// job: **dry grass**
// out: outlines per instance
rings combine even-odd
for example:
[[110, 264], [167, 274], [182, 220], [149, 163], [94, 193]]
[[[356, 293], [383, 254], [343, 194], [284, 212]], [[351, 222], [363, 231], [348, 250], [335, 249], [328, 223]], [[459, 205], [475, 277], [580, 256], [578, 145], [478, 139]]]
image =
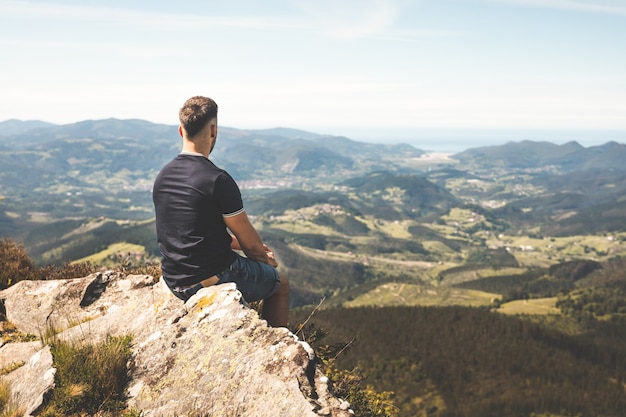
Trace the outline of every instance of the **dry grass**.
[[0, 381], [0, 417], [16, 417], [24, 415], [24, 410], [18, 405], [13, 397], [8, 383], [4, 381]]
[[53, 358], [53, 365], [57, 370], [55, 377], [55, 388], [41, 413], [43, 417], [90, 415], [108, 416], [137, 415], [134, 411], [126, 410], [126, 396], [125, 391], [129, 381], [127, 363], [131, 357], [132, 336], [109, 336], [103, 341], [97, 344], [84, 344], [59, 340], [51, 327], [43, 337], [45, 343], [50, 345]]

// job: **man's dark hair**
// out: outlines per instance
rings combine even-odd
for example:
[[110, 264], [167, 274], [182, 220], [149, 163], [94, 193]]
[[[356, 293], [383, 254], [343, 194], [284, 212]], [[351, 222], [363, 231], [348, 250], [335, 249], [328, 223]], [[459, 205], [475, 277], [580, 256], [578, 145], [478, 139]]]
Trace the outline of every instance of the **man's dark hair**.
[[207, 97], [199, 96], [194, 96], [186, 101], [179, 112], [179, 119], [182, 126], [185, 130], [190, 138], [199, 133], [209, 121], [217, 117], [218, 107], [215, 101]]

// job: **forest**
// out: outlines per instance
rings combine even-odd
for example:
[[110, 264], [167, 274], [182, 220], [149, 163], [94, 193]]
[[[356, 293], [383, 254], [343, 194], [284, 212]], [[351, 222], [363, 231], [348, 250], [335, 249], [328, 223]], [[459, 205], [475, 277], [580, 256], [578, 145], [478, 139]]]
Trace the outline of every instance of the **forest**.
[[[334, 345], [349, 346], [336, 357], [337, 367], [359, 370], [365, 376], [364, 383], [372, 385], [376, 390], [393, 392], [392, 400], [403, 416], [527, 417], [535, 415], [558, 416], [622, 416], [626, 407], [626, 322], [602, 322], [586, 323], [588, 330], [581, 334], [566, 334], [555, 330], [549, 325], [524, 318], [495, 314], [486, 308], [448, 307], [385, 307], [321, 309], [315, 312], [303, 331], [304, 336], [319, 330], [327, 334], [314, 346]], [[305, 321], [311, 311], [299, 311], [293, 319]]]

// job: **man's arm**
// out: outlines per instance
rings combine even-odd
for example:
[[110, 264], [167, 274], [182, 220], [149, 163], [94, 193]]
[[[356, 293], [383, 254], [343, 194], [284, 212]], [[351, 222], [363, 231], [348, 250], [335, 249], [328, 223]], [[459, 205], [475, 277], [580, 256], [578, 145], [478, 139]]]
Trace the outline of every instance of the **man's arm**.
[[260, 261], [276, 267], [277, 265], [272, 252], [262, 241], [260, 236], [250, 221], [245, 211], [234, 216], [224, 217], [225, 224], [234, 236], [238, 245], [248, 258]]
[[231, 249], [237, 251], [238, 251], [242, 250], [241, 245], [240, 245], [236, 236], [232, 234], [230, 234], [232, 240], [231, 243]]

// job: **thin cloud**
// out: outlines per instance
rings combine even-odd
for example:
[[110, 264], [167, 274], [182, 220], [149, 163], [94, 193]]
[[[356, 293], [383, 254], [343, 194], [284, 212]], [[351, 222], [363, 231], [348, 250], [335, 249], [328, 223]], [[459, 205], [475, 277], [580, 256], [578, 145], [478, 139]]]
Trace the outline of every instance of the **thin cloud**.
[[258, 16], [253, 17], [241, 16], [211, 16], [174, 13], [165, 13], [117, 8], [90, 6], [52, 4], [33, 1], [0, 0], [0, 4], [4, 18], [20, 18], [65, 21], [102, 23], [157, 30], [186, 31], [204, 28], [226, 27], [244, 29], [293, 29], [298, 27], [298, 22], [278, 16]]
[[426, 39], [439, 38], [447, 38], [467, 35], [468, 34], [465, 32], [453, 30], [418, 29], [395, 29], [374, 36], [375, 38], [388, 41], [409, 42], [413, 42]]
[[338, 39], [356, 39], [372, 37], [393, 41], [412, 41], [425, 38], [455, 36], [460, 34], [454, 31], [419, 29], [397, 29], [395, 25], [406, 3], [404, 0], [342, 0], [322, 0], [314, 2], [302, 0], [294, 0], [291, 14], [271, 14], [251, 16], [241, 15], [211, 15], [161, 12], [132, 9], [132, 3], [126, 8], [80, 5], [53, 4], [37, 1], [0, 0], [3, 19], [45, 20], [47, 24], [69, 22], [73, 24], [88, 24], [124, 27], [162, 32], [190, 32], [209, 29], [226, 28], [260, 31], [301, 32], [318, 33]]
[[293, 3], [304, 15], [304, 19], [311, 22], [317, 28], [329, 36], [346, 39], [362, 38], [383, 33], [393, 27], [400, 13], [401, 3], [397, 1], [374, 0], [362, 1], [346, 0], [342, 1], [330, 0], [322, 0], [313, 2], [306, 0], [298, 0]]
[[31, 50], [37, 48], [57, 51], [62, 49], [88, 52], [96, 49], [102, 53], [113, 52], [117, 55], [124, 55], [130, 57], [161, 57], [165, 56], [182, 58], [188, 56], [189, 51], [174, 45], [165, 48], [163, 44], [153, 45], [146, 42], [127, 42], [123, 43], [117, 42], [111, 42], [71, 40], [54, 40], [52, 39], [40, 40], [5, 38], [0, 37], [0, 46], [8, 48]]
[[513, 4], [532, 7], [558, 9], [574, 11], [586, 12], [603, 13], [626, 16], [626, 8], [622, 1], [612, 0], [597, 1], [581, 0], [491, 0], [496, 2]]

